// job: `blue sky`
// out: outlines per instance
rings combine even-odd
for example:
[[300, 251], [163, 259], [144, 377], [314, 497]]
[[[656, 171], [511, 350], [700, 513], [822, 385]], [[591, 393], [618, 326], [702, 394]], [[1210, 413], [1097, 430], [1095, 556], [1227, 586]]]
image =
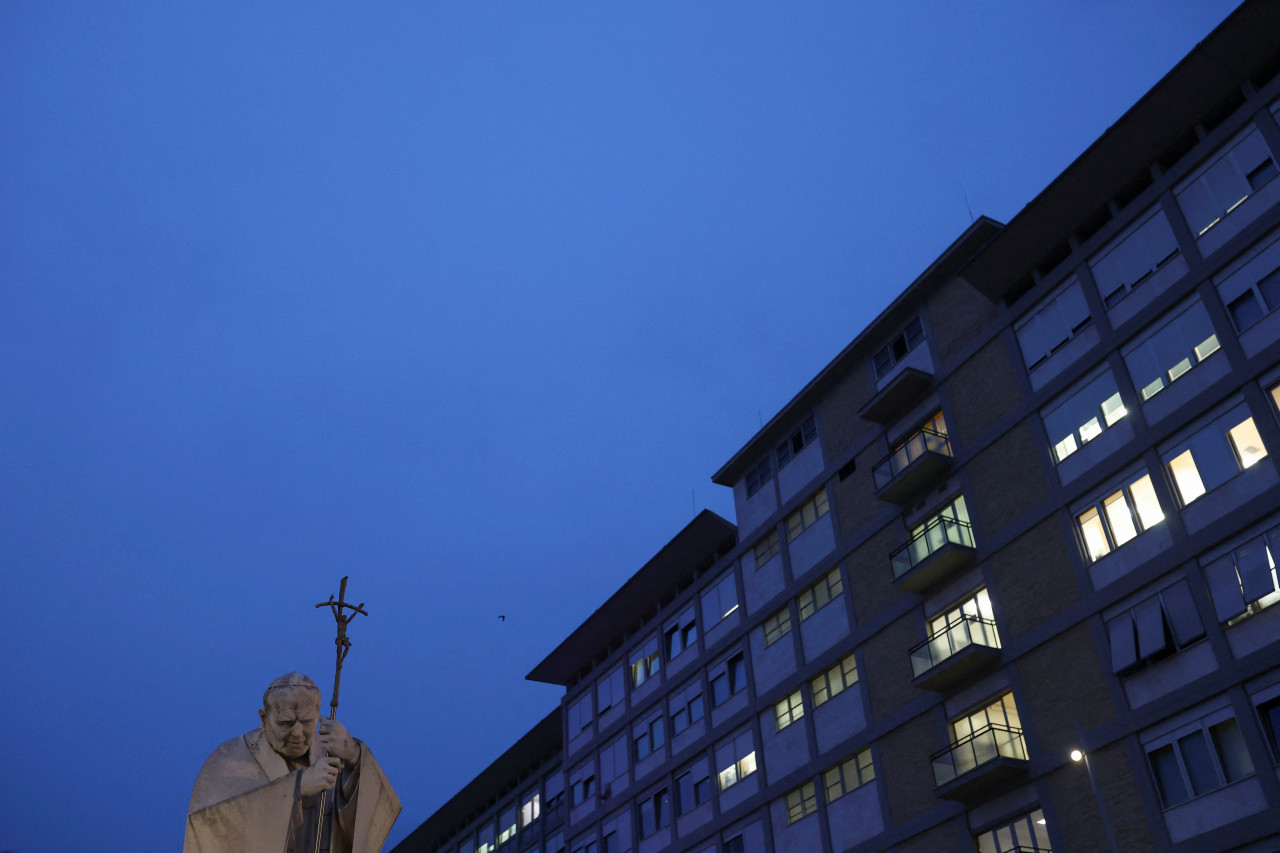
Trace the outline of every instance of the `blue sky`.
[[350, 574], [349, 595], [371, 612], [353, 622], [339, 717], [371, 746], [405, 803], [392, 843], [404, 836], [558, 702], [559, 689], [522, 680], [536, 663], [704, 506], [733, 519], [731, 496], [708, 477], [980, 213], [1006, 222], [1232, 9], [1233, 2], [942, 3], [514, 2], [192, 4], [0, 2], [0, 533], [5, 759], [0, 850], [177, 850], [193, 776], [215, 745], [254, 726], [264, 684], [294, 667], [331, 684], [333, 619], [315, 608]]

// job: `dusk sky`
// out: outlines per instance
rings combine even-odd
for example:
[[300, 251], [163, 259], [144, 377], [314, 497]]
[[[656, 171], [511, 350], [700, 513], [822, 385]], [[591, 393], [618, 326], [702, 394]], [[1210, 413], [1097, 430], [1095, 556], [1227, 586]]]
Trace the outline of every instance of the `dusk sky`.
[[0, 10], [0, 605], [1, 850], [41, 853], [180, 850], [190, 788], [204, 759], [220, 742], [255, 727], [263, 687], [294, 668], [331, 690], [334, 619], [316, 608], [350, 574], [349, 597], [370, 611], [353, 622], [338, 717], [371, 747], [404, 803], [389, 849], [556, 705], [562, 690], [523, 677], [703, 507], [733, 520], [732, 494], [708, 478], [980, 214], [1008, 220], [1232, 10], [1233, 0], [1030, 2], [622, 2], [208, 3], [2, 0]]

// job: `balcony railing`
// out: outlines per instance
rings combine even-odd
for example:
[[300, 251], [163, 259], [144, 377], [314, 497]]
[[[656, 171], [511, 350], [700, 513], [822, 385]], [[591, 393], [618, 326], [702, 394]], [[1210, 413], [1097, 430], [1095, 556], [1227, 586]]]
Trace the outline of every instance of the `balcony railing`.
[[950, 624], [910, 650], [910, 658], [914, 676], [918, 677], [944, 662], [960, 651], [975, 644], [994, 649], [1001, 649], [998, 633], [994, 621], [966, 614], [959, 620]]
[[891, 554], [890, 559], [894, 577], [899, 578], [917, 565], [948, 544], [971, 548], [975, 547], [971, 526], [966, 522], [944, 516], [937, 516], [928, 522], [924, 529], [904, 546]]
[[1024, 761], [1028, 759], [1021, 729], [997, 724], [990, 724], [977, 730], [957, 743], [931, 756], [936, 786], [940, 787], [983, 766], [1002, 758]]
[[952, 457], [952, 452], [948, 436], [928, 428], [923, 428], [910, 437], [893, 453], [879, 462], [873, 469], [873, 476], [876, 490], [881, 490], [888, 485], [910, 465], [927, 453], [934, 453]]

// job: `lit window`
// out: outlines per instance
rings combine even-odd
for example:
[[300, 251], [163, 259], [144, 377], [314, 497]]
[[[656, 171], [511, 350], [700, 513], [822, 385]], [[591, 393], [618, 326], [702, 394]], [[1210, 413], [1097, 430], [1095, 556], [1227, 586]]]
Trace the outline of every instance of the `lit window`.
[[1267, 449], [1262, 443], [1252, 417], [1245, 417], [1247, 408], [1241, 404], [1197, 431], [1188, 438], [1162, 454], [1183, 505], [1187, 505], [1216, 488], [1268, 455]]
[[499, 832], [497, 842], [499, 846], [503, 845], [515, 837], [517, 830], [517, 808], [513, 803], [509, 808], [505, 809], [500, 815], [499, 820]]
[[531, 823], [539, 818], [541, 814], [541, 800], [539, 792], [535, 790], [526, 794], [522, 801], [520, 809], [520, 823], [521, 827], [527, 826]]
[[1228, 215], [1276, 174], [1276, 167], [1258, 129], [1250, 129], [1241, 137], [1234, 140], [1214, 155], [1212, 160], [1200, 169], [1186, 182], [1175, 190], [1175, 195], [1193, 233], [1198, 236], [1204, 234]]
[[842, 593], [842, 583], [839, 569], [835, 568], [812, 586], [801, 592], [797, 599], [800, 618], [803, 622], [816, 612]]
[[1249, 539], [1204, 565], [1204, 572], [1219, 621], [1234, 625], [1237, 620], [1253, 615], [1280, 600], [1280, 578], [1277, 574], [1275, 556], [1280, 544], [1280, 526], [1275, 526], [1265, 533]]
[[1163, 520], [1165, 516], [1159, 505], [1149, 474], [1144, 472], [1141, 476], [1119, 489], [1098, 500], [1077, 515], [1077, 524], [1083, 540], [1087, 557], [1090, 562], [1101, 558]]
[[1203, 626], [1193, 601], [1188, 583], [1185, 578], [1107, 621], [1106, 625], [1111, 648], [1113, 672], [1120, 675], [1128, 675], [1150, 664], [1172, 655], [1204, 636]]
[[810, 416], [789, 436], [775, 448], [779, 470], [783, 467], [805, 447], [812, 443], [816, 438], [816, 426], [814, 417]]
[[914, 675], [919, 676], [966, 648], [976, 643], [990, 648], [999, 649], [1001, 645], [988, 591], [984, 587], [967, 599], [928, 619], [928, 640], [909, 651]]
[[755, 772], [757, 768], [756, 754], [753, 746], [751, 732], [747, 730], [740, 733], [732, 739], [721, 744], [715, 749], [717, 767], [721, 768], [718, 774], [718, 778], [720, 790], [726, 790]]
[[477, 835], [476, 853], [491, 853], [495, 848], [494, 840], [495, 830], [492, 824], [480, 829]]
[[1110, 243], [1089, 262], [1099, 293], [1109, 309], [1178, 255], [1179, 250], [1169, 222], [1159, 207], [1155, 205], [1144, 218]]
[[823, 778], [827, 802], [829, 803], [873, 780], [875, 776], [871, 753], [870, 749], [864, 749], [823, 773]]
[[949, 544], [970, 548], [975, 546], [964, 496], [960, 495], [940, 509], [938, 513], [910, 529], [908, 542], [889, 556], [894, 577], [900, 577], [933, 554]]
[[837, 664], [813, 679], [810, 684], [814, 699], [815, 707], [821, 705], [858, 681], [858, 673], [855, 656], [850, 654]]
[[979, 835], [977, 840], [980, 853], [1053, 853], [1042, 809], [1037, 809], [1009, 823], [989, 830]]
[[951, 721], [952, 743], [949, 749], [932, 757], [935, 784], [941, 786], [1000, 757], [1025, 761], [1027, 757], [1025, 743], [1020, 726], [1020, 719], [1012, 694], [1008, 693], [984, 708]]
[[791, 622], [789, 606], [783, 606], [778, 612], [766, 619], [763, 625], [763, 630], [766, 647], [776, 642], [791, 631]]
[[650, 637], [641, 647], [632, 653], [630, 660], [633, 687], [638, 687], [657, 674], [661, 665], [661, 658], [659, 654], [657, 637]]
[[772, 479], [772, 469], [770, 461], [767, 456], [746, 473], [745, 484], [747, 497], [751, 497]]
[[787, 820], [788, 824], [792, 824], [816, 812], [816, 790], [813, 782], [807, 782], [786, 794]]
[[827, 514], [829, 507], [826, 489], [822, 488], [806, 501], [786, 518], [786, 525], [788, 532], [788, 541], [793, 541], [819, 519]]
[[1076, 389], [1044, 412], [1042, 417], [1053, 452], [1054, 462], [1061, 462], [1085, 444], [1127, 415], [1114, 378], [1108, 369], [1104, 372]]
[[1166, 809], [1224, 786], [1252, 774], [1254, 769], [1236, 720], [1226, 710], [1209, 716], [1144, 745], [1162, 803]]
[[892, 453], [873, 468], [873, 479], [878, 490], [889, 484], [912, 464], [926, 453], [932, 453], [950, 456], [952, 451], [943, 414], [939, 411], [917, 430], [909, 435], [893, 448]]
[[1148, 400], [1220, 348], [1219, 342], [1203, 304], [1196, 300], [1150, 335], [1125, 350], [1124, 359], [1142, 400]]
[[1016, 332], [1028, 371], [1035, 369], [1089, 325], [1091, 317], [1081, 286], [1074, 278], [1062, 291], [1046, 301], [1016, 326]]
[[780, 552], [780, 537], [778, 529], [774, 528], [757, 542], [753, 549], [755, 565], [758, 570]]
[[923, 340], [924, 336], [923, 327], [918, 315], [910, 321], [902, 331], [894, 337], [892, 341], [874, 353], [872, 358], [875, 374], [878, 379], [885, 377], [903, 358]]
[[729, 571], [725, 574], [704, 592], [701, 599], [704, 629], [708, 630], [722, 620], [736, 611], [739, 607], [737, 593], [736, 581], [733, 572]]
[[777, 730], [781, 731], [804, 716], [804, 709], [801, 691], [796, 690], [774, 705], [775, 719]]

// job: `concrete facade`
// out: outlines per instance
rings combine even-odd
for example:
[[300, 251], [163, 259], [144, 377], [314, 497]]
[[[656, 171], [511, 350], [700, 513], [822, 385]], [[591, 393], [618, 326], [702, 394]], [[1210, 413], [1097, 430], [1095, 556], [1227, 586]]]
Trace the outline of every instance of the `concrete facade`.
[[[496, 842], [510, 793], [484, 797], [480, 779], [470, 785], [476, 809], [407, 838], [398, 851], [586, 853], [873, 851], [1280, 850], [1280, 587], [1273, 556], [1280, 543], [1280, 43], [1269, 3], [1247, 1], [1007, 225], [980, 218], [712, 478], [734, 492], [738, 526], [704, 511], [528, 676], [562, 686], [564, 819], [554, 832], [530, 825]], [[506, 784], [517, 793], [551, 763]]]

